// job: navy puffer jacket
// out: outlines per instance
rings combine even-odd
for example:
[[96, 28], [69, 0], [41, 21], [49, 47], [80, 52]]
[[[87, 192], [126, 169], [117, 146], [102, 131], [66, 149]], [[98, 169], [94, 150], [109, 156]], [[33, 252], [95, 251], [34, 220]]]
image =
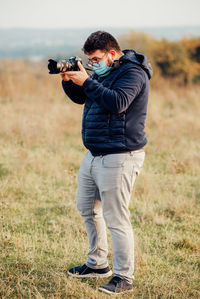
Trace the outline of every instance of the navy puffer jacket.
[[102, 78], [97, 76], [95, 73], [85, 81], [82, 87], [75, 84], [71, 81], [66, 82], [62, 81], [64, 90], [71, 100], [79, 104], [85, 104], [82, 123], [82, 137], [85, 147], [90, 150], [93, 155], [103, 155], [111, 153], [119, 153], [133, 150], [137, 150], [145, 146], [147, 142], [144, 131], [147, 108], [149, 88], [149, 80], [152, 75], [152, 71], [151, 66], [146, 57], [132, 50], [125, 50], [123, 55], [107, 77]]

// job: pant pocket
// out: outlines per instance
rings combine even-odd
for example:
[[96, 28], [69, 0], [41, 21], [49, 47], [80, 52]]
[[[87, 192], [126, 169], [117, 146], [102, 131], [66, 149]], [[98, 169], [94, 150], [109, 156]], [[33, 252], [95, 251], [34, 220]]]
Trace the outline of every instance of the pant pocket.
[[114, 168], [123, 167], [125, 162], [127, 158], [128, 156], [129, 158], [129, 153], [126, 153], [122, 154], [113, 154], [105, 155], [103, 158], [102, 163], [103, 167], [108, 168]]
[[134, 170], [137, 176], [139, 175], [142, 169], [145, 157], [145, 153], [143, 150], [142, 152], [138, 152], [134, 153], [134, 152], [132, 153]]
[[110, 154], [112, 155], [107, 155], [102, 158], [102, 166], [101, 171], [102, 169], [102, 174], [100, 178], [100, 186], [101, 191], [106, 191], [116, 189], [121, 187], [122, 180], [122, 176], [125, 162], [127, 158], [127, 154]]

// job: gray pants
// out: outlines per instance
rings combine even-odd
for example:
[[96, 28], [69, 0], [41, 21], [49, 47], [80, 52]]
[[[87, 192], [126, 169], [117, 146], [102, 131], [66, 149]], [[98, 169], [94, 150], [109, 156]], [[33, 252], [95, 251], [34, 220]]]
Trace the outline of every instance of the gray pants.
[[89, 241], [90, 247], [86, 264], [89, 268], [100, 269], [108, 266], [107, 256], [108, 250], [106, 230], [106, 225], [111, 233], [113, 248], [113, 267], [114, 275], [124, 278], [131, 282], [134, 278], [133, 274], [134, 270], [134, 243], [133, 232], [129, 217], [130, 213], [128, 208], [130, 200], [131, 194], [135, 179], [141, 170], [144, 161], [145, 155], [144, 149], [141, 150], [118, 154], [110, 154], [103, 156], [94, 156], [88, 151], [82, 162], [78, 176], [77, 207], [84, 221]]

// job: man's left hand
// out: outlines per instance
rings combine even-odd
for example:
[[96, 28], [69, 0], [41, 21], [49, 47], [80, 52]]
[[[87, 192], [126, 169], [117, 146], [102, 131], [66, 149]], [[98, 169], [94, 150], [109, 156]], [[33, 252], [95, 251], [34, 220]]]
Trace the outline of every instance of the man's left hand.
[[80, 86], [82, 86], [86, 79], [89, 78], [89, 77], [85, 69], [82, 64], [78, 61], [78, 66], [80, 70], [78, 71], [70, 71], [66, 72], [68, 77], [76, 84]]

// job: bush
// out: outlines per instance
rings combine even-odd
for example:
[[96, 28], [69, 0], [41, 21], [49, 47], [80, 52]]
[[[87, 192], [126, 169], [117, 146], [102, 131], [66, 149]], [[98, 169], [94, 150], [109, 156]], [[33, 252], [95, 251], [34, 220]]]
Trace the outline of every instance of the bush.
[[120, 43], [123, 48], [132, 48], [141, 53], [146, 55], [149, 59], [153, 67], [155, 76], [153, 80], [157, 81], [158, 77], [161, 76], [164, 78], [172, 79], [174, 81], [179, 84], [197, 83], [200, 79], [200, 38], [188, 38], [184, 37], [179, 41], [170, 41], [163, 39], [160, 41], [144, 33], [138, 33], [132, 30], [129, 35], [122, 37]]

